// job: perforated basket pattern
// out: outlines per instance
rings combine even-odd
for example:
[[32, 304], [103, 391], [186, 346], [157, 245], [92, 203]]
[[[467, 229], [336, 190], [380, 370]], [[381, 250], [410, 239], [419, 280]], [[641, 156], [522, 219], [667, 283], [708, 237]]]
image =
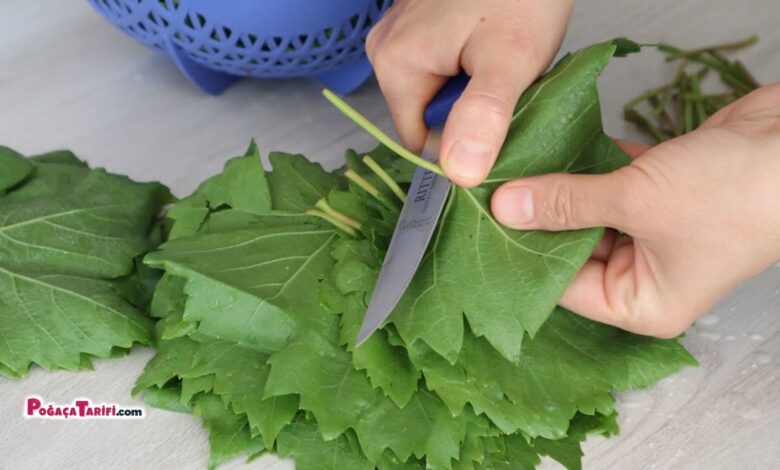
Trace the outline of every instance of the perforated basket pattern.
[[[97, 10], [117, 27], [149, 47], [214, 71], [241, 77], [283, 77], [316, 76], [332, 72], [365, 59], [364, 42], [369, 30], [389, 6], [392, 0], [232, 0], [88, 0]], [[296, 23], [295, 16], [306, 15], [306, 19]], [[231, 8], [240, 8], [238, 12], [226, 11]], [[196, 83], [199, 78], [190, 76]], [[301, 11], [308, 4], [308, 11]]]

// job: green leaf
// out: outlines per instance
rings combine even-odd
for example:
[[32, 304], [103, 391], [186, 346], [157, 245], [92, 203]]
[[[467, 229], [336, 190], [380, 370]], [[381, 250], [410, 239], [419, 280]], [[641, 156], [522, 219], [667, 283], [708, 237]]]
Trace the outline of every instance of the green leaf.
[[266, 396], [299, 394], [301, 408], [312, 412], [317, 419], [321, 432], [326, 439], [331, 439], [351, 428], [355, 430], [364, 452], [372, 462], [378, 461], [387, 447], [404, 460], [413, 454], [420, 457], [425, 456], [434, 465], [447, 467], [450, 460], [458, 457], [459, 445], [465, 432], [465, 417], [453, 417], [441, 401], [424, 389], [418, 390], [402, 410], [380, 391], [373, 388], [365, 374], [354, 369], [350, 355], [342, 349], [335, 346], [335, 338], [338, 334], [336, 319], [329, 315], [321, 319], [321, 326], [305, 337], [301, 337], [270, 358], [271, 371], [266, 388]]
[[267, 364], [268, 355], [230, 341], [198, 336], [198, 341], [185, 337], [160, 342], [157, 354], [149, 363], [135, 384], [134, 393], [161, 387], [177, 378], [182, 380], [182, 400], [186, 403], [199, 392], [211, 391], [232, 407], [235, 413], [245, 415], [254, 435], [261, 435], [266, 447], [271, 448], [280, 430], [292, 420], [298, 410], [298, 397], [289, 395], [264, 399], [264, 392], [269, 372]]
[[184, 310], [184, 320], [199, 322], [200, 333], [233, 340], [266, 351], [277, 350], [289, 341], [293, 331], [292, 319], [282, 309], [291, 309], [303, 312], [319, 308], [318, 296], [314, 288], [332, 263], [329, 253], [336, 236], [334, 231], [312, 222], [310, 218], [266, 217], [263, 224], [257, 224], [246, 229], [204, 234], [194, 237], [180, 238], [164, 244], [160, 251], [149, 254], [145, 260], [148, 264], [166, 269], [167, 273], [187, 278], [185, 291], [191, 298]]
[[[271, 197], [256, 142], [252, 141], [244, 156], [233, 158], [226, 163], [223, 172], [204, 181], [191, 196], [182, 201], [177, 207], [188, 206], [199, 208], [208, 207], [212, 209], [216, 209], [224, 205], [240, 210], [261, 215], [269, 213], [271, 209]], [[195, 214], [203, 212], [191, 211], [187, 213], [188, 227], [194, 226]], [[178, 221], [185, 217], [180, 211], [175, 217]]]
[[129, 348], [135, 343], [149, 344], [152, 323], [132, 305], [123, 299], [109, 281], [85, 278], [80, 276], [21, 271], [0, 267], [0, 361], [10, 373], [6, 374], [15, 379], [25, 375], [31, 364], [35, 363], [47, 370], [77, 370], [82, 368], [83, 353], [102, 358], [112, 357], [113, 347]]
[[533, 470], [540, 461], [539, 457], [533, 449], [521, 435], [509, 435], [511, 436], [493, 438], [493, 447], [490, 451], [486, 453], [484, 463], [485, 468], [500, 470]]
[[156, 387], [151, 387], [145, 391], [143, 398], [144, 402], [150, 406], [170, 411], [185, 413], [193, 412], [190, 406], [182, 404], [180, 399], [181, 389], [179, 384], [174, 385], [160, 388]]
[[5, 195], [3, 199], [3, 204], [29, 201], [33, 201], [39, 198], [48, 198], [62, 194], [70, 194], [75, 186], [79, 185], [90, 172], [88, 167], [65, 163], [41, 163], [35, 165], [34, 178], [30, 178], [21, 186], [16, 188], [11, 192]]
[[193, 207], [186, 205], [177, 205], [167, 212], [166, 217], [174, 222], [171, 230], [168, 236], [169, 240], [193, 235], [198, 232], [201, 227], [211, 212], [205, 203], [202, 207]]
[[588, 47], [566, 56], [522, 95], [511, 121], [509, 133], [497, 161], [488, 178], [488, 182], [501, 182], [518, 177], [556, 172], [581, 172], [602, 173], [624, 165], [629, 161], [625, 154], [609, 155], [594, 153], [595, 149], [602, 148], [603, 131], [596, 79], [615, 53], [616, 47], [610, 41]]
[[[0, 206], [0, 267], [103, 278], [112, 278], [129, 274], [133, 268], [133, 258], [151, 248], [147, 235], [151, 224], [161, 204], [168, 200], [167, 189], [157, 184], [138, 184], [124, 177], [109, 174], [102, 170], [88, 170], [70, 165], [39, 164], [35, 177], [30, 183], [6, 196]], [[78, 172], [81, 178], [58, 182], [67, 185], [29, 198], [19, 198], [16, 193], [25, 193], [35, 184], [39, 169], [44, 171], [51, 166], [64, 167]]]
[[142, 279], [154, 283], [153, 276], [137, 274], [134, 258], [150, 248], [149, 230], [161, 205], [170, 198], [166, 188], [157, 184], [140, 184], [123, 177], [77, 165], [70, 153], [60, 152], [38, 160], [45, 161], [62, 161], [67, 163], [36, 163], [31, 177], [0, 199], [0, 361], [2, 373], [10, 377], [22, 377], [34, 362], [47, 370], [91, 368], [89, 357], [114, 358], [135, 343], [151, 344], [152, 322], [130, 302], [143, 306], [146, 302]]
[[[613, 391], [644, 387], [694, 361], [678, 342], [639, 337], [577, 317], [554, 305], [600, 238], [601, 230], [557, 233], [511, 231], [494, 222], [488, 206], [491, 190], [512, 177], [559, 171], [589, 173], [612, 171], [628, 159], [602, 131], [595, 80], [609, 58], [627, 48], [611, 41], [568, 56], [524, 95], [512, 120], [512, 130], [488, 184], [469, 190], [454, 188], [435, 237], [414, 280], [388, 323], [357, 349], [354, 342], [398, 213], [336, 172], [328, 173], [299, 155], [272, 154], [273, 171], [265, 173], [272, 210], [259, 214], [226, 199], [217, 207], [179, 202], [170, 213], [173, 238], [145, 261], [165, 271], [152, 304], [153, 315], [160, 317], [158, 353], [140, 377], [135, 390], [178, 390], [181, 403], [195, 403], [202, 397], [215, 397], [233, 417], [229, 429], [245, 428], [283, 456], [293, 456], [298, 468], [460, 469], [533, 469], [546, 454], [573, 470], [581, 467], [581, 443], [590, 433], [616, 433]], [[325, 197], [332, 208], [361, 222], [354, 238], [302, 215]], [[412, 170], [406, 163], [395, 168], [392, 153], [382, 146], [371, 154], [397, 181], [405, 185]], [[363, 165], [356, 152], [347, 152], [348, 165], [379, 188], [384, 183]]]
[[586, 439], [588, 434], [599, 433], [608, 436], [612, 431], [617, 432], [616, 414], [606, 415], [599, 414], [593, 415], [577, 414], [573, 419], [565, 438], [557, 440], [535, 439], [532, 444], [535, 451], [542, 455], [550, 456], [569, 470], [582, 470], [581, 460], [584, 455], [580, 444]]
[[343, 177], [325, 172], [319, 164], [310, 161], [301, 155], [295, 155], [278, 152], [272, 152], [269, 157], [273, 170], [267, 174], [268, 183], [271, 191], [272, 206], [274, 210], [302, 213], [314, 206], [316, 202], [334, 190], [341, 190], [346, 188], [346, 181]]
[[624, 57], [630, 54], [640, 52], [641, 50], [641, 45], [627, 38], [623, 37], [614, 38], [611, 42], [616, 48], [615, 57]]
[[174, 313], [183, 312], [185, 298], [183, 291], [186, 279], [167, 273], [165, 273], [157, 284], [152, 299], [150, 307], [150, 313], [153, 317], [164, 318]]
[[317, 424], [303, 420], [296, 420], [293, 424], [289, 425], [280, 433], [277, 451], [281, 457], [294, 457], [296, 470], [373, 470], [375, 466], [363, 456], [359, 449], [355, 449], [346, 437], [342, 435], [328, 441], [324, 441], [317, 428]]
[[220, 398], [213, 395], [204, 395], [195, 400], [193, 409], [195, 414], [203, 417], [203, 424], [209, 431], [209, 442], [211, 449], [208, 467], [212, 469], [238, 456], [246, 454], [255, 455], [263, 452], [264, 448], [261, 441], [252, 438], [245, 418], [232, 412], [229, 406], [225, 405]]
[[2, 170], [0, 173], [0, 195], [26, 178], [32, 173], [34, 168], [31, 162], [27, 160], [24, 156], [7, 147], [0, 146], [0, 167]]
[[629, 159], [603, 134], [595, 79], [616, 50], [612, 44], [606, 43], [587, 48], [565, 58], [524, 94], [512, 119], [509, 134], [487, 184], [473, 189], [453, 188], [431, 247], [408, 291], [391, 318], [408, 344], [421, 339], [449, 360], [454, 361], [461, 346], [462, 330], [461, 312], [465, 313], [472, 331], [485, 338], [510, 361], [519, 361], [524, 332], [532, 336], [538, 331], [571, 281], [597, 244], [603, 233], [601, 229], [553, 233], [537, 231], [516, 231], [500, 225], [490, 214], [489, 199], [497, 184], [512, 178], [552, 172], [605, 172], [626, 163]]
[[339, 343], [344, 345], [353, 355], [353, 365], [360, 370], [365, 370], [373, 386], [379, 388], [399, 406], [403, 407], [417, 390], [420, 373], [409, 360], [406, 350], [402, 347], [390, 344], [385, 337], [387, 333], [381, 330], [372, 335], [360, 348], [355, 349], [354, 345], [366, 307], [363, 293], [372, 290], [379, 264], [370, 244], [366, 240], [359, 241], [342, 239], [336, 243], [332, 255], [336, 262], [326, 279], [320, 286], [320, 301], [330, 312], [342, 315]]
[[645, 387], [685, 366], [696, 365], [695, 361], [677, 341], [660, 340], [631, 334], [608, 326], [596, 323], [558, 309], [545, 324], [534, 339], [525, 341], [517, 364], [508, 361], [485, 341], [467, 332], [463, 348], [456, 364], [450, 364], [433, 352], [422, 347], [410, 351], [412, 361], [423, 372], [427, 385], [446, 402], [453, 413], [458, 413], [467, 402], [479, 413], [484, 413], [504, 432], [511, 433], [520, 430], [528, 435], [557, 439], [565, 437], [571, 419], [577, 411], [588, 414], [597, 412], [607, 415], [613, 412], [614, 400], [610, 391]]
[[87, 164], [79, 159], [74, 153], [68, 150], [56, 150], [30, 157], [30, 160], [36, 163], [50, 163], [70, 165], [81, 167], [87, 167]]
[[400, 407], [405, 406], [413, 396], [418, 387], [420, 372], [410, 361], [404, 348], [389, 344], [385, 338], [386, 332], [379, 331], [375, 333], [378, 338], [370, 338], [359, 348], [353, 351], [353, 366], [359, 370], [365, 370], [368, 377], [373, 387], [380, 389]]

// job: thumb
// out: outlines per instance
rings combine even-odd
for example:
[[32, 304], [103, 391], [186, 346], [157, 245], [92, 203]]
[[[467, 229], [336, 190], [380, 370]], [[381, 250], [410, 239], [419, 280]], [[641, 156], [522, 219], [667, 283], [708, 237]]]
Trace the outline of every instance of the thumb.
[[[470, 187], [478, 185], [486, 178], [496, 159], [506, 137], [509, 125], [517, 102], [521, 94], [533, 81], [545, 66], [540, 61], [530, 58], [532, 54], [524, 54], [529, 57], [526, 61], [521, 57], [508, 62], [509, 53], [501, 54], [497, 45], [481, 55], [479, 60], [472, 60], [464, 62], [464, 69], [472, 75], [469, 83], [461, 96], [454, 105], [449, 115], [442, 135], [440, 160], [443, 170], [452, 181], [461, 186]], [[514, 51], [514, 56], [520, 54]]]
[[500, 223], [515, 229], [559, 231], [606, 226], [626, 231], [628, 217], [625, 201], [631, 200], [626, 193], [629, 188], [622, 173], [619, 169], [612, 173], [601, 175], [552, 174], [515, 180], [504, 184], [496, 190], [492, 196], [491, 207], [493, 214]]

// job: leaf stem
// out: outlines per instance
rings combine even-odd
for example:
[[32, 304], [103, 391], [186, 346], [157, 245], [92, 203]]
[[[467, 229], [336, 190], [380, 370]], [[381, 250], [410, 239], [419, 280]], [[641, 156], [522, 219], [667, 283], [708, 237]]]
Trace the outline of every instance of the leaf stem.
[[684, 124], [683, 129], [683, 133], [687, 133], [691, 132], [694, 128], [693, 123], [693, 105], [691, 97], [687, 92], [683, 96], [684, 111], [683, 120]]
[[428, 161], [408, 150], [394, 140], [382, 131], [340, 97], [328, 89], [323, 89], [323, 96], [343, 114], [387, 147], [403, 158], [418, 166], [426, 169], [443, 176], [443, 170], [436, 164]]
[[369, 155], [365, 155], [362, 160], [392, 191], [399, 199], [403, 203], [406, 199], [406, 194], [390, 175]]
[[328, 215], [348, 226], [352, 227], [358, 230], [361, 230], [362, 224], [354, 219], [338, 211], [334, 208], [323, 198], [318, 201], [315, 205], [315, 207], [323, 212]]
[[633, 108], [638, 104], [649, 99], [651, 97], [665, 92], [670, 89], [671, 89], [671, 85], [665, 85], [663, 86], [649, 90], [636, 97], [624, 105], [624, 108]]
[[668, 140], [664, 135], [660, 129], [653, 125], [640, 113], [635, 108], [626, 108], [624, 111], [624, 119], [634, 124], [640, 129], [651, 135], [652, 138], [658, 143]]
[[683, 57], [688, 57], [710, 52], [718, 52], [738, 50], [744, 48], [754, 45], [758, 40], [758, 35], [754, 35], [738, 41], [689, 50], [683, 50], [667, 44], [663, 44], [669, 51], [675, 55]]
[[381, 197], [381, 191], [372, 184], [352, 169], [345, 170], [345, 176], [351, 181], [363, 189], [371, 195], [377, 199]]
[[363, 189], [388, 208], [394, 210], [398, 210], [398, 208], [391, 200], [387, 199], [381, 191], [355, 171], [351, 169], [347, 169], [344, 174], [348, 179]]
[[322, 211], [315, 209], [310, 209], [304, 213], [311, 216], [318, 217], [330, 223], [337, 228], [353, 236], [358, 235], [354, 228], [344, 224]]
[[695, 114], [695, 123], [694, 128], [698, 128], [707, 118], [702, 102], [702, 98], [698, 73], [691, 76], [690, 85], [690, 90], [692, 94], [692, 98]]
[[[658, 142], [689, 132], [697, 128], [710, 116], [723, 107], [760, 86], [758, 82], [739, 60], [732, 61], [726, 56], [726, 52], [750, 46], [758, 39], [754, 36], [740, 41], [695, 49], [686, 50], [667, 44], [653, 44], [659, 51], [665, 54], [667, 61], [677, 61], [679, 66], [673, 80], [668, 84], [645, 92], [628, 102], [624, 108], [624, 118]], [[720, 79], [730, 89], [728, 93], [714, 94], [705, 94], [703, 85], [707, 75], [714, 72], [718, 74]]]
[[754, 89], [760, 88], [761, 86], [760, 82], [754, 77], [741, 61], [737, 60], [734, 64], [736, 68], [742, 76], [745, 83], [752, 87]]

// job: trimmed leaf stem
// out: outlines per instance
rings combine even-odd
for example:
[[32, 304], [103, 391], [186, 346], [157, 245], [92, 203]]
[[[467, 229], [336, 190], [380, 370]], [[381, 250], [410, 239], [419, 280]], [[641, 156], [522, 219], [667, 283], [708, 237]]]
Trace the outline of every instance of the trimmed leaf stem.
[[374, 160], [369, 155], [365, 155], [362, 160], [392, 191], [399, 199], [403, 203], [406, 199], [406, 194], [403, 190], [383, 168]]
[[347, 169], [344, 174], [348, 179], [366, 191], [373, 197], [389, 209], [398, 210], [398, 207], [390, 200], [376, 187], [352, 169]]
[[315, 208], [319, 209], [324, 213], [330, 216], [346, 225], [358, 230], [361, 230], [362, 224], [354, 219], [340, 212], [335, 209], [323, 198], [318, 201], [315, 205]]
[[[755, 36], [743, 40], [730, 43], [689, 50], [684, 50], [668, 44], [657, 44], [653, 45], [666, 55], [666, 61], [679, 61], [680, 66], [672, 81], [665, 85], [645, 92], [628, 102], [624, 108], [624, 118], [659, 143], [692, 131], [697, 128], [718, 110], [761, 86], [740, 61], [731, 61], [724, 53], [750, 46], [758, 40]], [[705, 93], [703, 84], [705, 77], [712, 72], [716, 73], [722, 81], [729, 89], [729, 93]]]
[[311, 216], [318, 217], [330, 223], [339, 229], [343, 231], [352, 236], [357, 236], [357, 231], [353, 228], [343, 223], [331, 216], [320, 210], [314, 209], [310, 209], [304, 213]]
[[345, 176], [351, 181], [363, 189], [367, 192], [372, 196], [378, 199], [382, 196], [380, 190], [352, 169], [345, 170]]

